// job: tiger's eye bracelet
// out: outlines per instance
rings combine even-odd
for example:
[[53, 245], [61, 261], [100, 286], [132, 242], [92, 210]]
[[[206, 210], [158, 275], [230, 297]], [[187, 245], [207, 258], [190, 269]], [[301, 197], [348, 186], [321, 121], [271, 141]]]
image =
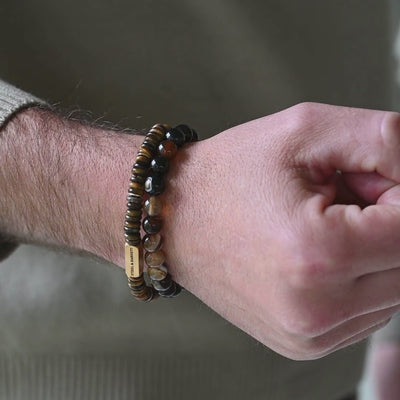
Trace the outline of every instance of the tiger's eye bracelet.
[[[150, 301], [158, 296], [165, 297], [176, 297], [181, 291], [181, 287], [172, 280], [165, 262], [165, 255], [162, 249], [162, 237], [160, 233], [162, 226], [161, 214], [163, 206], [159, 197], [165, 189], [165, 176], [169, 167], [169, 161], [176, 155], [178, 148], [186, 143], [198, 140], [197, 132], [185, 125], [179, 125], [172, 129], [167, 125], [157, 124], [150, 129], [141, 146], [132, 169], [127, 199], [127, 207], [124, 230], [125, 234], [125, 269], [128, 280], [128, 284], [134, 297], [142, 301]], [[145, 252], [144, 257], [151, 286], [147, 286], [144, 276], [142, 257], [143, 248]], [[147, 214], [142, 223], [141, 222], [145, 192], [149, 196], [144, 203], [144, 208]], [[140, 233], [141, 225], [146, 233], [142, 241]]]

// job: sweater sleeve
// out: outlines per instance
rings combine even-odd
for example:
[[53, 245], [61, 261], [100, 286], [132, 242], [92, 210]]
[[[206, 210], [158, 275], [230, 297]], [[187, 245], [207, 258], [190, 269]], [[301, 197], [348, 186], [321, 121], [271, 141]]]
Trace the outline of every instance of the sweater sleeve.
[[44, 102], [38, 98], [19, 89], [5, 82], [0, 79], [0, 129], [2, 129], [6, 121], [14, 114], [21, 109], [30, 106], [35, 105], [44, 104]]
[[[45, 104], [42, 100], [17, 88], [16, 88], [0, 79], [0, 133], [4, 126], [7, 122], [15, 113], [24, 108], [31, 106]], [[17, 243], [10, 243], [5, 237], [3, 239], [0, 231], [0, 262], [14, 251], [17, 246]]]

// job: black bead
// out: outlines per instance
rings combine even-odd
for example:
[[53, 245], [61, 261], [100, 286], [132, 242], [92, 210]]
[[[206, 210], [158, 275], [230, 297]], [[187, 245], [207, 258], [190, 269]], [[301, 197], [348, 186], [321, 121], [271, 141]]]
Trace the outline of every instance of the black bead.
[[172, 284], [174, 283], [172, 280], [171, 276], [168, 274], [163, 280], [159, 281], [153, 281], [152, 279], [152, 284], [154, 288], [158, 291], [166, 291], [171, 288]]
[[192, 142], [198, 141], [199, 140], [197, 132], [193, 129], [191, 129], [192, 131]]
[[193, 133], [192, 129], [189, 126], [182, 124], [179, 125], [174, 128], [184, 133], [185, 138], [185, 142], [191, 142], [193, 138]]
[[160, 291], [158, 292], [161, 297], [168, 298], [172, 298], [177, 296], [181, 293], [182, 289], [182, 287], [178, 284], [175, 282], [174, 281], [172, 286], [166, 291]]
[[154, 234], [160, 232], [160, 231], [162, 227], [162, 222], [161, 218], [157, 217], [146, 217], [143, 221], [143, 228], [147, 234]]
[[173, 128], [169, 131], [166, 134], [165, 138], [175, 143], [178, 147], [182, 146], [185, 142], [186, 140], [184, 132], [182, 130]]
[[172, 282], [170, 287], [168, 289], [164, 290], [157, 291], [161, 297], [169, 298], [174, 297], [177, 289], [177, 284], [174, 282]]
[[164, 190], [165, 188], [165, 184], [163, 176], [159, 174], [148, 177], [145, 182], [145, 190], [148, 194], [153, 195], [157, 195], [161, 194]]
[[169, 167], [169, 162], [167, 158], [160, 156], [156, 156], [151, 162], [151, 168], [155, 173], [159, 174], [163, 174], [167, 172]]

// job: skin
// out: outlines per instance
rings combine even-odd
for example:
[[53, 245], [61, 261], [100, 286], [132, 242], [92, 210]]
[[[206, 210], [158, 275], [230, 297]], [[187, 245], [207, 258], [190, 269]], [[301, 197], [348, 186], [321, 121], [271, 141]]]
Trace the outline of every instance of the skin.
[[[387, 323], [400, 306], [400, 162], [400, 115], [395, 113], [306, 103], [236, 127], [181, 150], [172, 164], [164, 197], [164, 247], [171, 274], [176, 280], [225, 318], [275, 351], [291, 359], [302, 360], [318, 358], [363, 339]], [[95, 255], [120, 266], [124, 266], [123, 227], [126, 194], [131, 168], [141, 137], [103, 130], [64, 120], [50, 112], [33, 109], [19, 113], [3, 130], [0, 141], [2, 168], [0, 175], [0, 232], [12, 241], [37, 243]]]

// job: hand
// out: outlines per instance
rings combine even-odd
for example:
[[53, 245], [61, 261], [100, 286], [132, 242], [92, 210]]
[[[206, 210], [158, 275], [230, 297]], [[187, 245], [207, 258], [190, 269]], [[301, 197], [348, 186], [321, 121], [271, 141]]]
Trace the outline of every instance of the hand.
[[212, 138], [189, 147], [174, 163], [165, 196], [168, 207], [165, 218], [165, 249], [173, 276], [185, 287], [227, 319], [278, 353], [293, 359], [314, 359], [361, 340], [385, 324], [400, 307], [400, 120], [399, 114], [314, 104], [301, 104], [279, 113], [235, 127]]
[[[170, 271], [176, 280], [227, 319], [278, 353], [294, 359], [310, 359], [320, 357], [362, 339], [386, 323], [400, 307], [400, 188], [400, 119], [399, 114], [311, 104], [302, 104], [277, 114], [242, 125], [180, 151], [177, 160], [173, 160], [165, 195], [164, 246]], [[20, 113], [0, 135], [0, 154], [2, 162], [0, 173], [0, 233], [18, 242], [42, 243], [74, 251], [84, 251], [106, 259], [120, 266], [124, 265], [123, 225], [126, 193], [131, 167], [142, 137], [112, 132], [64, 120], [49, 112], [30, 110]]]

